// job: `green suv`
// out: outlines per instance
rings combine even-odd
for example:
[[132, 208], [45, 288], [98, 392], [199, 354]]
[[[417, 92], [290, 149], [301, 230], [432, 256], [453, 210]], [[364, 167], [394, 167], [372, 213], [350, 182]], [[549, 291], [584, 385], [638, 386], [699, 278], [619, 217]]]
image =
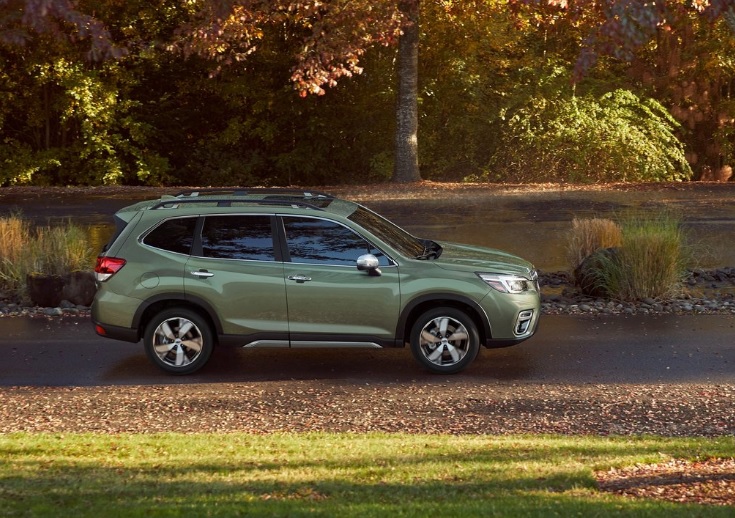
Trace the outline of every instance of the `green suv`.
[[135, 343], [143, 339], [145, 351], [154, 364], [171, 374], [189, 374], [203, 367], [217, 345], [281, 348], [312, 347], [403, 347], [407, 342], [419, 363], [436, 373], [456, 373], [470, 365], [482, 345], [489, 348], [513, 345], [532, 336], [539, 320], [540, 300], [537, 272], [528, 261], [501, 251], [418, 238], [361, 205], [322, 193], [275, 189], [210, 189], [185, 192], [135, 204], [115, 213], [116, 232], [97, 259], [95, 270], [98, 288], [92, 307], [92, 318], [98, 335]]

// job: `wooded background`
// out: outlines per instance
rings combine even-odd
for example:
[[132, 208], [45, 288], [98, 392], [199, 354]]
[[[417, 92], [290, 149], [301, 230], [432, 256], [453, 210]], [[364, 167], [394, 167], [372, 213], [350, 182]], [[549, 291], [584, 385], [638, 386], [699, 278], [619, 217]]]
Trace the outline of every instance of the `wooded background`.
[[731, 1], [626, 1], [401, 0], [265, 1], [145, 0], [0, 0], [0, 185], [315, 185], [419, 180], [513, 182], [673, 181], [715, 177], [733, 162], [735, 150], [735, 14]]

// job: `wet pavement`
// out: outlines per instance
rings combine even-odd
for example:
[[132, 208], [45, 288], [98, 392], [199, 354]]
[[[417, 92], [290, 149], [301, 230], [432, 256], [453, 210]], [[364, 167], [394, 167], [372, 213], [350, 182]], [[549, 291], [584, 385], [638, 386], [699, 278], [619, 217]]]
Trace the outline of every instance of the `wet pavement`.
[[[735, 185], [705, 186], [693, 194], [689, 187], [631, 191], [604, 190], [578, 191], [559, 189], [540, 192], [509, 191], [456, 193], [433, 188], [431, 194], [407, 199], [396, 196], [375, 197], [364, 191], [352, 193], [348, 187], [335, 194], [363, 202], [418, 235], [504, 249], [527, 258], [545, 271], [565, 270], [565, 235], [573, 217], [611, 217], [633, 210], [656, 213], [667, 209], [679, 213], [698, 248], [699, 267], [735, 266], [735, 202]], [[202, 372], [182, 378], [165, 375], [148, 362], [140, 344], [129, 344], [96, 337], [88, 318], [33, 318], [0, 318], [0, 386], [87, 386], [240, 382], [341, 379], [364, 385], [378, 380], [401, 383], [442, 379], [420, 369], [407, 350], [316, 350], [302, 351], [219, 349]], [[718, 315], [616, 316], [548, 316], [543, 318], [538, 335], [513, 348], [482, 351], [478, 359], [462, 376], [481, 384], [506, 383], [566, 383], [579, 384], [618, 383], [664, 384], [675, 383], [735, 383], [735, 317]], [[116, 210], [138, 200], [158, 196], [162, 190], [91, 191], [82, 195], [72, 190], [20, 192], [0, 189], [0, 216], [19, 210], [39, 225], [71, 220], [88, 228], [95, 247], [101, 247], [111, 231], [111, 216]]]
[[[429, 374], [413, 360], [409, 349], [364, 350], [321, 349], [307, 350], [263, 350], [219, 348], [202, 371], [190, 376], [178, 377], [161, 372], [148, 361], [141, 344], [119, 342], [96, 336], [88, 318], [9, 318], [0, 320], [0, 348], [4, 357], [0, 367], [0, 386], [103, 386], [232, 383], [282, 381], [286, 391], [291, 381], [347, 381], [359, 385], [385, 382], [409, 385], [417, 382], [437, 382], [455, 377]], [[540, 330], [534, 337], [514, 347], [482, 351], [476, 361], [465, 372], [455, 375], [467, 382], [490, 387], [499, 383], [548, 384], [641, 384], [654, 385], [692, 383], [735, 384], [735, 317], [718, 315], [634, 317], [544, 316]]]

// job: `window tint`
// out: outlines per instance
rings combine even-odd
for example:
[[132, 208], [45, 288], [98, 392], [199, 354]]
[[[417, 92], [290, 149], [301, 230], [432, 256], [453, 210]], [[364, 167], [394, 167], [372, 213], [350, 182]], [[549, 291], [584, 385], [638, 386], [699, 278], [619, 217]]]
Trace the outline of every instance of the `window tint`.
[[177, 253], [190, 254], [197, 217], [191, 217], [189, 218], [177, 218], [164, 221], [150, 232], [143, 240], [146, 245]]
[[367, 241], [347, 228], [337, 223], [320, 219], [311, 218], [285, 217], [283, 218], [289, 252], [292, 262], [297, 263], [343, 265], [354, 266], [358, 257], [367, 253], [375, 253]]
[[202, 233], [202, 249], [204, 257], [247, 260], [274, 261], [274, 254], [271, 223], [271, 216], [250, 215], [225, 216], [209, 216], [205, 218]]

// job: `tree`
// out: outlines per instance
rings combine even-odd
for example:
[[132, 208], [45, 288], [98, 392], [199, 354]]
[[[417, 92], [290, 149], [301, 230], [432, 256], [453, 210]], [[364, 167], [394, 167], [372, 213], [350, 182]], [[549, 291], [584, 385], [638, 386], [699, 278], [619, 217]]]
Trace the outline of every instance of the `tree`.
[[121, 44], [112, 43], [116, 27], [134, 24], [132, 16], [126, 18], [121, 11], [128, 9], [138, 17], [147, 9], [154, 9], [147, 0], [129, 0], [123, 4], [112, 2], [96, 2], [96, 18], [84, 13], [92, 11], [83, 4], [64, 1], [30, 1], [0, 3], [0, 111], [0, 184], [24, 183], [49, 184], [157, 183], [165, 180], [166, 160], [149, 148], [148, 140], [154, 129], [140, 122], [135, 113], [140, 107], [131, 94], [138, 80], [130, 68], [131, 53]]
[[79, 8], [73, 0], [0, 0], [0, 44], [15, 46], [24, 46], [38, 35], [49, 36], [54, 39], [86, 45], [85, 56], [91, 60], [100, 60], [108, 58], [119, 58], [126, 54], [126, 50], [114, 43], [109, 31], [103, 22]]
[[679, 135], [687, 141], [687, 153], [689, 161], [702, 178], [716, 174], [724, 165], [727, 170], [735, 157], [735, 95], [730, 91], [735, 69], [732, 63], [735, 58], [735, 0], [670, 0], [651, 2], [636, 0], [578, 0], [574, 2], [563, 0], [521, 0], [513, 5], [532, 5], [539, 9], [553, 9], [544, 17], [544, 23], [552, 23], [561, 16], [586, 28], [575, 66], [574, 80], [578, 82], [588, 75], [599, 58], [603, 57], [624, 63], [629, 67], [627, 72], [648, 94], [658, 99], [682, 125]]
[[366, 0], [335, 0], [331, 2], [308, 1], [299, 3], [286, 1], [262, 2], [244, 0], [237, 2], [204, 2], [198, 19], [182, 28], [184, 53], [194, 52], [216, 60], [224, 65], [243, 60], [256, 50], [262, 38], [264, 25], [273, 24], [288, 25], [290, 34], [300, 34], [303, 41], [303, 49], [296, 57], [291, 79], [302, 95], [310, 93], [324, 95], [324, 86], [335, 86], [340, 78], [363, 72], [358, 62], [369, 48], [376, 45], [395, 45], [398, 41], [398, 90], [396, 106], [395, 154], [393, 180], [397, 182], [417, 181], [421, 179], [418, 162], [418, 68], [419, 0], [402, 0], [398, 2]]
[[396, 125], [394, 170], [392, 180], [396, 182], [412, 182], [421, 180], [418, 157], [418, 56], [419, 34], [419, 0], [404, 0], [399, 3], [399, 8], [406, 21], [402, 24], [402, 34], [399, 41], [398, 62], [397, 72], [398, 78], [398, 88], [396, 108]]
[[659, 31], [668, 29], [673, 20], [680, 19], [684, 12], [696, 13], [713, 22], [721, 18], [727, 22], [731, 30], [735, 33], [735, 0], [662, 0], [656, 1], [634, 0], [509, 0], [511, 4], [549, 6], [557, 10], [556, 16], [565, 16], [575, 20], [590, 18], [590, 13], [595, 13], [597, 19], [595, 25], [589, 28], [581, 47], [575, 70], [576, 79], [582, 78], [602, 55], [611, 56], [624, 60], [630, 61], [638, 49], [655, 38]]
[[[596, 58], [605, 55], [629, 59], [653, 37], [667, 31], [675, 20], [723, 20], [735, 28], [734, 0], [671, 0], [651, 3], [640, 0], [506, 0], [470, 0], [461, 2], [449, 0], [307, 0], [194, 0], [184, 3], [173, 0], [156, 0], [150, 7], [138, 2], [76, 0], [0, 0], [0, 50], [30, 49], [35, 44], [64, 43], [59, 55], [72, 64], [75, 78], [99, 81], [94, 91], [100, 95], [110, 90], [110, 103], [124, 90], [108, 89], [107, 80], [137, 88], [128, 76], [145, 52], [158, 58], [161, 48], [178, 51], [171, 60], [180, 67], [179, 56], [198, 56], [196, 67], [187, 62], [186, 68], [197, 73], [208, 66], [214, 76], [228, 71], [231, 84], [245, 85], [249, 80], [234, 76], [263, 65], [254, 58], [282, 53], [276, 67], [258, 68], [283, 75], [272, 82], [280, 87], [290, 82], [301, 96], [314, 95], [300, 112], [316, 113], [326, 104], [313, 101], [346, 77], [362, 73], [367, 51], [379, 46], [398, 47], [398, 68], [399, 90], [395, 121], [397, 126], [394, 181], [414, 181], [421, 178], [418, 167], [418, 141], [415, 121], [418, 114], [417, 63], [420, 7], [425, 14], [430, 9], [449, 12], [447, 26], [456, 21], [456, 34], [485, 17], [494, 16], [507, 4], [531, 13], [522, 29], [556, 38], [556, 48], [549, 47], [549, 54], [583, 41], [577, 62], [577, 78], [590, 71]], [[171, 13], [177, 24], [146, 34], [142, 23], [130, 18], [138, 8]], [[122, 62], [117, 70], [108, 63], [101, 65], [93, 59], [122, 57], [128, 52], [137, 56]], [[38, 86], [42, 96], [45, 88], [69, 89], [71, 84], [54, 79]], [[234, 122], [222, 144], [235, 146], [232, 135], [249, 124]], [[123, 137], [110, 140], [119, 156], [128, 128], [113, 131]], [[488, 74], [479, 80], [496, 84], [498, 77]], [[435, 124], [433, 138], [441, 138], [442, 126]], [[105, 111], [108, 125], [120, 118]], [[474, 32], [481, 37], [493, 37], [492, 30]], [[0, 105], [22, 112], [0, 97]], [[454, 119], [467, 116], [456, 111], [448, 115]], [[560, 33], [572, 26], [573, 38]], [[78, 114], [78, 124], [93, 111]], [[286, 120], [290, 110], [281, 108], [279, 112]], [[290, 162], [293, 172], [299, 171], [298, 162]], [[105, 135], [103, 131], [94, 129], [89, 135]], [[463, 74], [459, 67], [445, 73]], [[432, 104], [435, 108], [444, 101], [431, 99]], [[214, 82], [213, 92], [225, 84]], [[270, 99], [283, 103], [281, 94]], [[483, 118], [492, 108], [483, 107]], [[151, 107], [153, 96], [144, 97]], [[479, 106], [487, 99], [472, 101]]]

